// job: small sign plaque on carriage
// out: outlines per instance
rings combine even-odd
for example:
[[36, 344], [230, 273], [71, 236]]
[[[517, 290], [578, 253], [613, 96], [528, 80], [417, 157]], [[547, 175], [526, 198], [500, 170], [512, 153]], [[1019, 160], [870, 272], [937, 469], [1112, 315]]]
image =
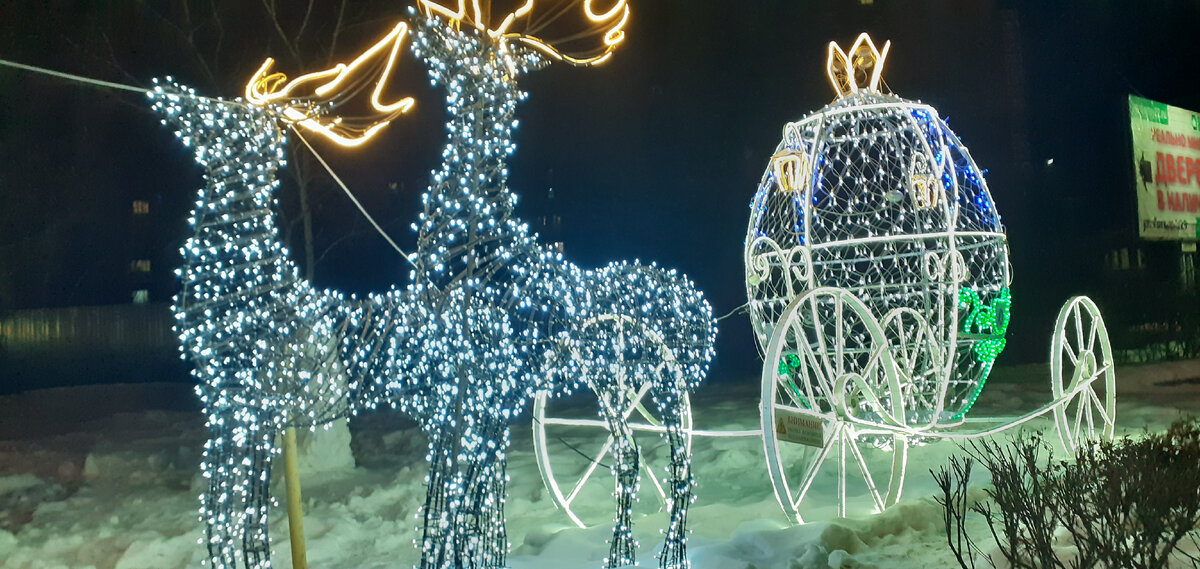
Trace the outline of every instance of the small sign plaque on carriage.
[[775, 420], [776, 418], [775, 430], [779, 440], [820, 448], [824, 446], [825, 439], [824, 432], [824, 422], [820, 417], [781, 408], [776, 410]]

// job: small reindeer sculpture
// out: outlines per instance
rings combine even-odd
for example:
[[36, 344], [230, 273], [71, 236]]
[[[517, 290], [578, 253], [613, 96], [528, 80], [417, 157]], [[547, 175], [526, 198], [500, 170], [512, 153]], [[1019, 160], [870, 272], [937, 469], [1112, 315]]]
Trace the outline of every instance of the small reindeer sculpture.
[[[404, 23], [353, 62], [288, 81], [265, 64], [247, 85], [246, 102], [212, 102], [176, 87], [155, 90], [155, 103], [206, 169], [206, 183], [192, 217], [194, 234], [185, 246], [184, 289], [175, 307], [183, 344], [195, 365], [211, 433], [203, 469], [211, 484], [203, 500], [210, 557], [216, 567], [269, 566], [267, 483], [275, 433], [287, 423], [316, 424], [358, 407], [391, 402], [415, 418], [428, 438], [430, 470], [420, 546], [422, 569], [504, 567], [508, 549], [504, 518], [510, 422], [539, 390], [566, 394], [585, 385], [600, 396], [600, 412], [614, 436], [617, 513], [606, 567], [629, 566], [636, 560], [630, 508], [639, 486], [638, 452], [628, 425], [626, 393], [648, 383], [670, 444], [669, 521], [660, 566], [686, 567], [686, 515], [693, 484], [679, 397], [702, 381], [712, 356], [716, 325], [707, 302], [685, 277], [650, 266], [624, 262], [585, 272], [540, 244], [514, 213], [516, 198], [507, 186], [507, 156], [512, 153], [518, 77], [554, 59], [584, 66], [605, 61], [620, 42], [630, 12], [625, 0], [597, 12], [591, 0], [561, 0], [540, 14], [528, 0], [491, 27], [491, 3], [458, 1], [457, 9], [421, 0], [413, 49], [426, 63], [433, 81], [444, 85], [450, 118], [443, 162], [422, 198], [412, 281], [405, 290], [359, 300], [315, 289], [299, 278], [278, 238], [272, 211], [276, 169], [282, 166], [282, 124], [314, 131], [346, 146], [361, 143], [413, 104], [409, 98], [385, 105], [378, 100], [407, 29]], [[370, 100], [378, 120], [363, 124], [330, 116], [343, 95], [363, 90], [355, 77], [373, 69], [380, 77]], [[563, 48], [543, 39], [544, 33], [575, 15], [584, 27]], [[628, 336], [611, 323], [633, 322], [645, 334]], [[600, 38], [600, 47], [581, 46], [580, 39]], [[342, 389], [329, 379], [337, 374], [349, 378]], [[650, 337], [665, 340], [666, 350], [651, 347]]]

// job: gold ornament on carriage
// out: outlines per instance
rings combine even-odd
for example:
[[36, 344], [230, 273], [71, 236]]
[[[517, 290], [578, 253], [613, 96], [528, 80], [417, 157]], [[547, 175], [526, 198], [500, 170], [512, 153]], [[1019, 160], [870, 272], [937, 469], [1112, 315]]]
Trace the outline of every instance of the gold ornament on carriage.
[[780, 189], [785, 192], [803, 192], [807, 186], [812, 176], [813, 170], [811, 161], [805, 153], [788, 150], [772, 156], [771, 162], [775, 178]]
[[937, 177], [932, 172], [927, 162], [923, 158], [915, 161], [910, 179], [910, 188], [915, 208], [919, 210], [937, 208], [944, 200], [945, 189]]
[[869, 35], [865, 32], [860, 34], [847, 52], [842, 50], [835, 41], [829, 43], [826, 69], [828, 77], [839, 98], [863, 90], [878, 92], [884, 65], [890, 46], [890, 40], [884, 43], [882, 50], [877, 49]]

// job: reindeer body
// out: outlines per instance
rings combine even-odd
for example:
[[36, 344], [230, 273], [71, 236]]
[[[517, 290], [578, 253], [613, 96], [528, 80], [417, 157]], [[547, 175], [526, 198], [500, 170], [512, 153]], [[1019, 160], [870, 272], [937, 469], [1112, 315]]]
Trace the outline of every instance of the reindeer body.
[[[649, 380], [672, 447], [670, 525], [660, 562], [663, 567], [686, 567], [684, 527], [692, 483], [678, 394], [700, 382], [711, 358], [715, 325], [708, 305], [687, 279], [651, 266], [621, 263], [585, 272], [541, 245], [514, 213], [516, 198], [507, 185], [507, 156], [516, 149], [511, 137], [516, 105], [525, 95], [516, 88], [519, 74], [542, 67], [544, 60], [537, 52], [495, 41], [479, 30], [447, 26], [425, 17], [415, 25], [414, 53], [426, 61], [432, 80], [446, 89], [448, 137], [442, 163], [422, 201], [423, 210], [417, 223], [418, 243], [411, 296], [420, 324], [406, 346], [395, 346], [394, 372], [377, 374], [404, 378], [399, 405], [421, 422], [430, 441], [430, 473], [422, 543], [422, 569], [502, 567], [507, 551], [503, 512], [506, 478], [504, 467], [510, 436], [508, 424], [539, 389], [567, 393], [585, 384], [600, 396], [601, 412], [616, 437], [617, 514], [607, 567], [633, 565], [635, 550], [629, 508], [638, 488], [638, 453], [625, 418], [625, 393]], [[632, 362], [621, 386], [611, 368], [626, 347], [595, 323], [607, 315], [624, 315], [669, 341], [676, 362]]]
[[335, 291], [316, 289], [303, 279], [278, 236], [274, 212], [277, 169], [284, 164], [284, 137], [268, 112], [239, 103], [204, 99], [175, 84], [151, 93], [155, 108], [186, 145], [195, 148], [194, 160], [204, 168], [204, 184], [189, 220], [193, 231], [181, 251], [185, 262], [179, 272], [183, 287], [172, 305], [184, 355], [191, 360], [210, 434], [201, 468], [209, 486], [202, 499], [201, 516], [207, 525], [205, 539], [212, 567], [257, 569], [271, 566], [268, 526], [270, 466], [278, 450], [275, 439], [283, 426], [311, 427], [351, 414], [372, 381], [346, 371], [371, 368], [347, 354], [360, 354], [364, 345], [382, 343], [385, 337], [372, 335], [366, 328], [400, 334], [405, 303], [397, 292], [360, 301], [347, 299]]

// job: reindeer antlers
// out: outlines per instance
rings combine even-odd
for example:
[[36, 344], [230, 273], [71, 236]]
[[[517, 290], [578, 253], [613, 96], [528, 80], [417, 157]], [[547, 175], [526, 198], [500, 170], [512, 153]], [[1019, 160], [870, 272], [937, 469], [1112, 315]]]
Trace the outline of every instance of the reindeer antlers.
[[[246, 84], [244, 96], [251, 105], [274, 109], [286, 121], [320, 134], [339, 145], [351, 147], [363, 144], [398, 116], [409, 111], [414, 105], [413, 97], [405, 97], [391, 103], [380, 102], [382, 92], [389, 79], [408, 29], [407, 23], [401, 21], [386, 35], [348, 64], [340, 63], [331, 68], [302, 75], [289, 82], [283, 73], [271, 72], [275, 62], [268, 57]], [[628, 0], [616, 0], [605, 10], [595, 9], [596, 0], [546, 0], [543, 4], [556, 4], [542, 14], [534, 15], [535, 0], [518, 0], [520, 5], [504, 16], [495, 28], [487, 28], [493, 6], [490, 0], [457, 0], [457, 10], [452, 10], [436, 0], [419, 0], [419, 6], [429, 17], [440, 16], [453, 25], [465, 22], [484, 32], [503, 47], [502, 40], [519, 41], [556, 59], [575, 65], [596, 65], [606, 61], [624, 38], [623, 28], [629, 17]], [[371, 117], [359, 118], [327, 115], [328, 111], [341, 105], [358, 93], [370, 80], [373, 72], [378, 75], [370, 99]], [[573, 7], [582, 7], [576, 14], [584, 18], [583, 31], [571, 30], [570, 34], [555, 42], [548, 41], [536, 35], [568, 14]], [[600, 45], [567, 51], [554, 44], [577, 45], [597, 36], [601, 36]], [[386, 58], [378, 57], [386, 51]]]
[[[393, 120], [413, 107], [414, 99], [408, 96], [388, 104], [380, 103], [381, 93], [390, 76], [407, 32], [407, 23], [401, 22], [379, 41], [367, 49], [349, 64], [339, 63], [332, 68], [303, 75], [287, 83], [283, 73], [269, 73], [275, 61], [268, 57], [246, 84], [245, 97], [251, 105], [278, 108], [284, 119], [322, 135], [342, 146], [359, 146], [368, 140]], [[357, 73], [360, 69], [377, 70], [378, 76], [370, 101], [371, 107], [376, 114], [374, 119], [347, 120], [339, 116], [330, 117], [322, 114], [329, 109], [336, 107], [352, 97], [370, 78], [370, 74]], [[294, 95], [295, 91], [315, 85], [311, 95]], [[388, 49], [387, 59], [380, 62], [376, 56]]]
[[882, 51], [877, 49], [868, 34], [864, 32], [859, 35], [849, 50], [849, 56], [834, 42], [830, 42], [828, 49], [827, 66], [827, 75], [839, 97], [855, 92], [864, 87], [859, 84], [866, 81], [865, 89], [877, 92], [885, 59], [890, 48], [890, 41], [885, 42]]
[[[627, 0], [615, 0], [607, 10], [595, 10], [596, 0], [544, 0], [537, 6], [552, 5], [535, 15], [535, 0], [526, 0], [502, 18], [496, 27], [490, 28], [492, 0], [468, 0], [457, 0], [457, 9], [448, 8], [445, 1], [431, 0], [419, 0], [420, 7], [429, 17], [440, 16], [453, 25], [466, 23], [485, 33], [495, 41], [507, 39], [521, 42], [544, 53], [552, 58], [574, 65], [597, 65], [606, 61], [624, 38], [623, 26], [627, 23], [630, 12]], [[584, 28], [583, 32], [577, 29], [563, 30], [567, 35], [557, 40], [548, 40], [541, 34], [557, 21], [570, 13], [572, 7], [582, 7], [574, 15], [586, 18], [580, 23]], [[600, 46], [587, 46], [585, 41], [601, 35]], [[517, 23], [523, 21], [519, 29]]]

